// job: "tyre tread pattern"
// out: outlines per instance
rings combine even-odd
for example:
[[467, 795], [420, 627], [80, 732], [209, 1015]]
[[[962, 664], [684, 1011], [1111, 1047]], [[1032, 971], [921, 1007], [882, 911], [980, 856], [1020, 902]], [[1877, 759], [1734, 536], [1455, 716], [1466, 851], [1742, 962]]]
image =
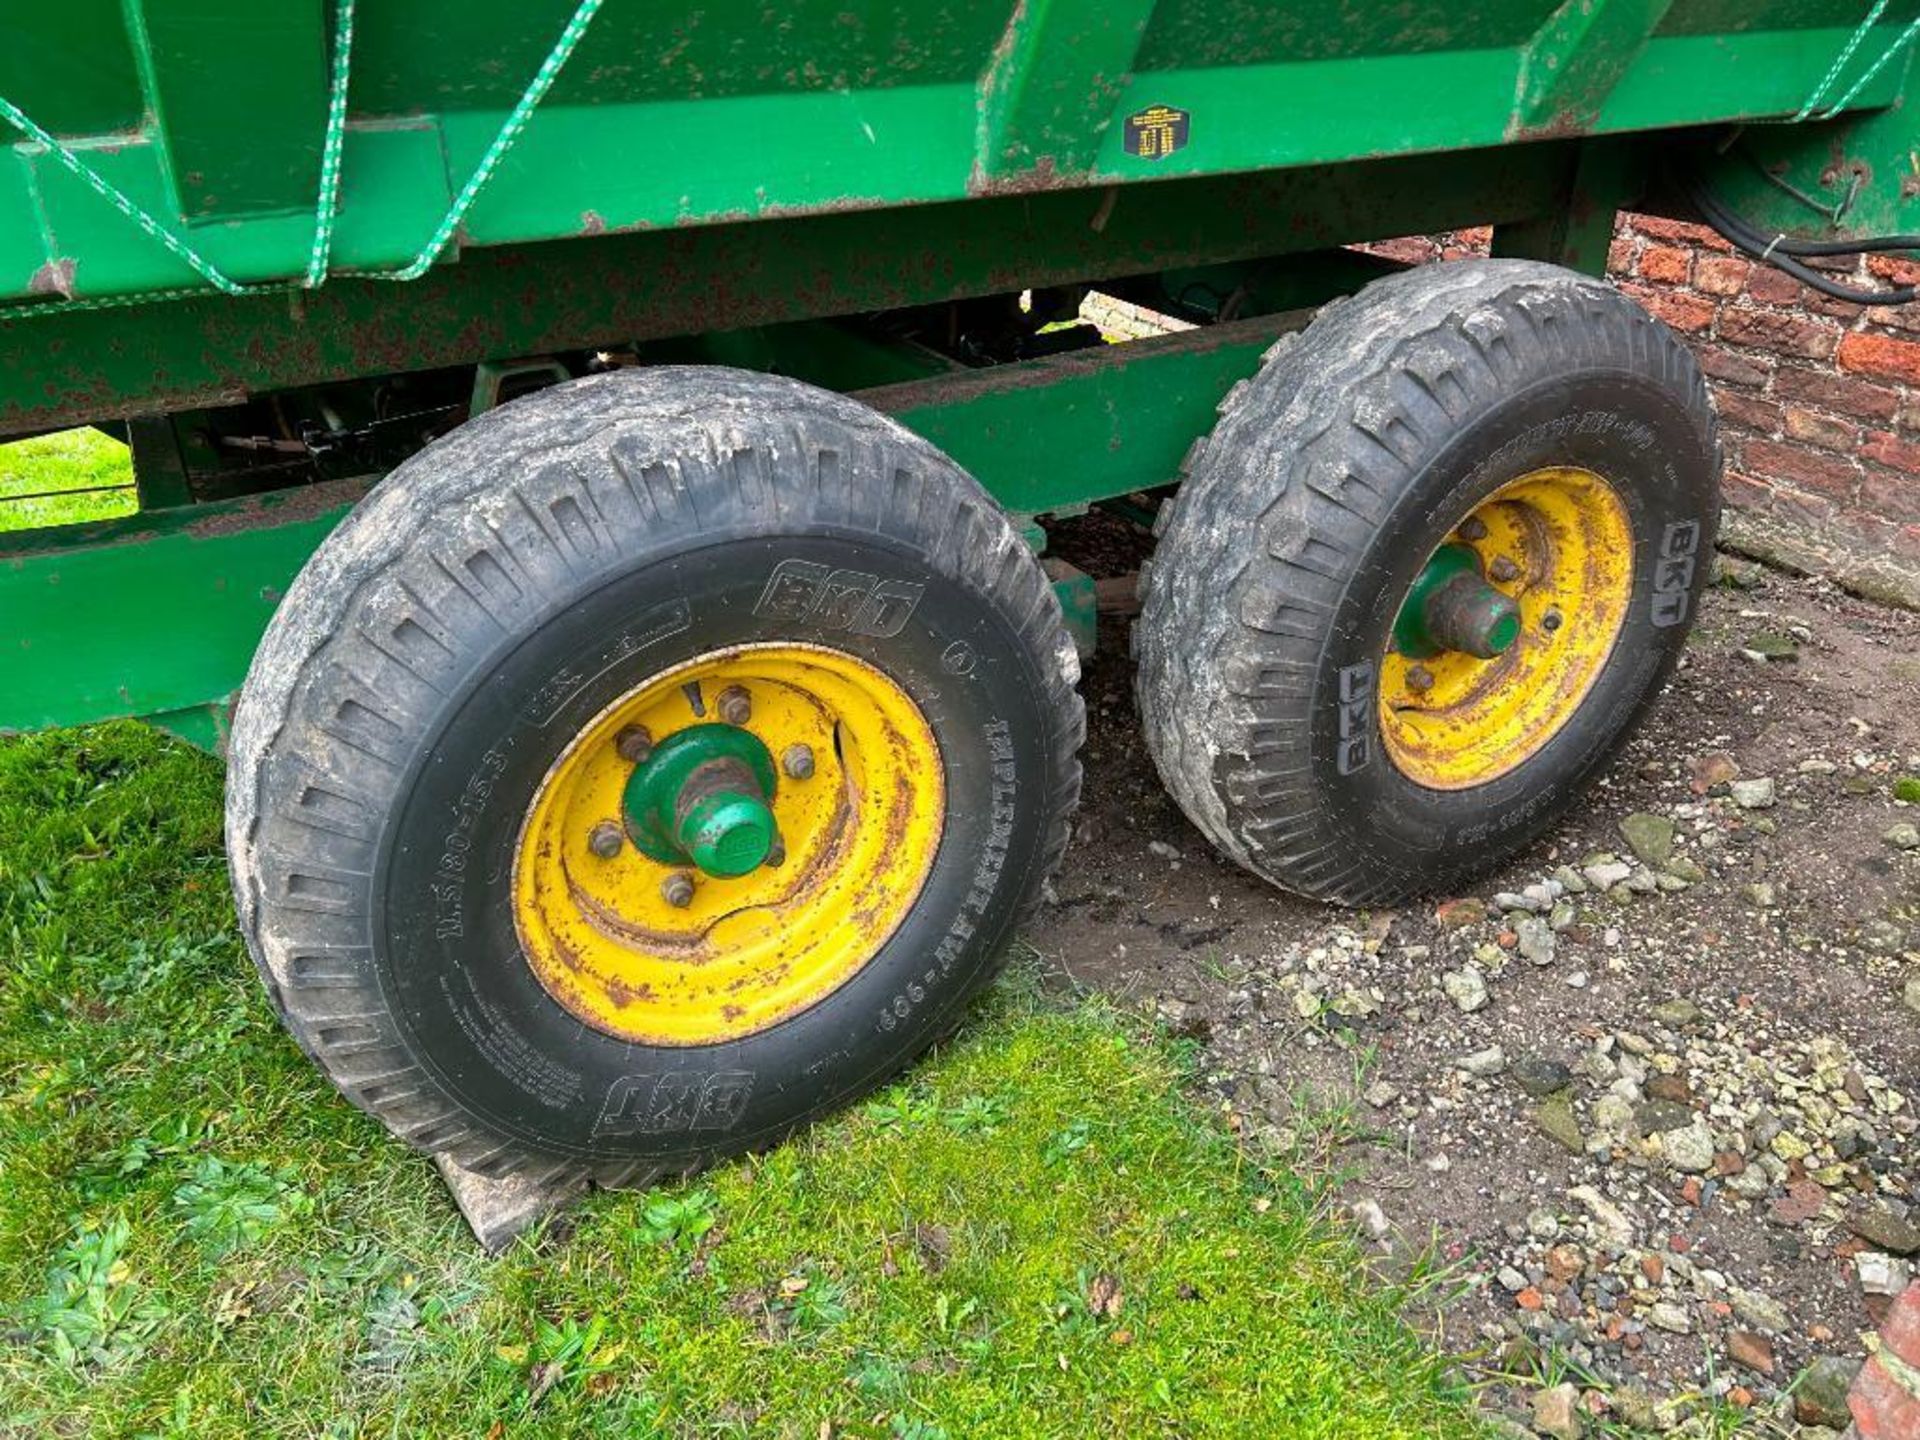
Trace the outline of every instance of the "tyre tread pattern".
[[[256, 653], [231, 731], [225, 835], [242, 929], [273, 1002], [298, 1044], [351, 1101], [411, 1144], [488, 1176], [635, 1188], [712, 1163], [728, 1145], [673, 1163], [549, 1154], [489, 1129], [410, 1054], [382, 995], [369, 925], [380, 821], [437, 709], [487, 649], [563, 608], [585, 583], [616, 573], [635, 548], [728, 525], [822, 523], [912, 546], [931, 569], [974, 590], [1016, 625], [1043, 693], [1049, 787], [1043, 862], [1028, 879], [1014, 923], [1025, 923], [1064, 851], [1079, 790], [1084, 717], [1075, 654], [1054, 593], [1008, 518], [974, 480], [924, 440], [857, 402], [777, 377], [710, 367], [663, 367], [603, 375], [552, 387], [479, 417], [404, 463], [340, 524], [292, 585]], [[966, 1009], [957, 995], [925, 1043], [951, 1033]]]
[[1697, 362], [1670, 329], [1610, 286], [1559, 267], [1514, 259], [1437, 264], [1390, 277], [1323, 308], [1311, 325], [1223, 398], [1216, 430], [1189, 454], [1190, 470], [1168, 506], [1136, 626], [1137, 692], [1147, 743], [1167, 790], [1219, 851], [1259, 876], [1306, 896], [1355, 905], [1399, 899], [1431, 883], [1375, 857], [1328, 843], [1309, 753], [1310, 703], [1329, 629], [1360, 554], [1387, 517], [1391, 503], [1437, 441], [1532, 376], [1556, 366], [1617, 367], [1658, 379], [1711, 424], [1712, 407]]

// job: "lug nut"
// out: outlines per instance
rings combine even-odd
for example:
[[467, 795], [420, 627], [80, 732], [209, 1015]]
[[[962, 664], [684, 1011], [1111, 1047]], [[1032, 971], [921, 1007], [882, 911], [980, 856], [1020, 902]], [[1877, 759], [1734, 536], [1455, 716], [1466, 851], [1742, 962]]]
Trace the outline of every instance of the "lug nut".
[[720, 719], [731, 725], [744, 726], [750, 721], [752, 710], [751, 699], [747, 691], [739, 685], [730, 685], [721, 692], [716, 703], [716, 711]]
[[615, 740], [616, 750], [623, 760], [635, 764], [644, 763], [650, 756], [653, 745], [653, 739], [648, 728], [641, 725], [627, 725], [620, 730]]
[[1504, 583], [1518, 578], [1521, 572], [1517, 564], [1508, 556], [1502, 555], [1494, 558], [1489, 567], [1489, 575], [1494, 581]]
[[684, 872], [676, 871], [665, 878], [661, 883], [660, 892], [663, 899], [670, 905], [676, 908], [686, 908], [692, 901], [694, 890], [693, 880]]
[[1435, 678], [1425, 666], [1416, 665], [1409, 668], [1406, 673], [1405, 682], [1409, 688], [1417, 693], [1424, 693], [1432, 688]]
[[785, 774], [792, 779], [802, 781], [811, 778], [815, 770], [815, 761], [812, 748], [804, 743], [797, 743], [788, 747], [784, 752], [782, 758], [782, 767]]
[[1458, 534], [1464, 541], [1475, 542], [1485, 539], [1488, 532], [1486, 524], [1476, 516], [1470, 516], [1459, 525]]
[[762, 863], [766, 868], [778, 868], [785, 863], [786, 856], [786, 850], [783, 837], [776, 833]]
[[616, 858], [622, 848], [623, 838], [620, 825], [610, 821], [602, 821], [593, 826], [588, 839], [589, 848], [594, 855], [602, 859]]
[[1551, 609], [1542, 616], [1541, 622], [1542, 628], [1548, 632], [1558, 631], [1563, 622], [1563, 617], [1557, 609]]

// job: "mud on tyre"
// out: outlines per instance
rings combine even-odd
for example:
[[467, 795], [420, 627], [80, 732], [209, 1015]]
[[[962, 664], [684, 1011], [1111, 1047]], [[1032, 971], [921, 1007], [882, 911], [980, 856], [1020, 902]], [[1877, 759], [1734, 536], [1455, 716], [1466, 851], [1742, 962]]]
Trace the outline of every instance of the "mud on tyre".
[[1147, 741], [1169, 792], [1214, 845], [1255, 874], [1306, 895], [1360, 905], [1443, 890], [1517, 852], [1554, 822], [1631, 731], [1677, 661], [1708, 573], [1718, 511], [1716, 425], [1699, 368], [1671, 331], [1605, 283], [1536, 262], [1495, 260], [1429, 266], [1374, 283], [1271, 352], [1261, 372], [1226, 397], [1217, 429], [1192, 454], [1143, 585], [1138, 690]]
[[777, 1138], [868, 1089], [949, 1030], [1060, 856], [1079, 781], [1077, 665], [1052, 592], [1022, 540], [978, 485], [925, 442], [856, 403], [785, 380], [703, 367], [625, 371], [557, 386], [480, 417], [399, 467], [320, 549], [281, 606], [253, 665], [232, 733], [227, 833], [243, 930], [294, 1037], [348, 1096], [405, 1138], [478, 1172], [633, 1184]]

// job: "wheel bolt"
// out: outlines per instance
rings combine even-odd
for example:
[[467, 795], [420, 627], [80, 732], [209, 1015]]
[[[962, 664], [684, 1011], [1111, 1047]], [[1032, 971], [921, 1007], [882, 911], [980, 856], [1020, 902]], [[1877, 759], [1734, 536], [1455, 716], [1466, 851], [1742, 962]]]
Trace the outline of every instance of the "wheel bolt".
[[1476, 516], [1470, 516], [1459, 525], [1458, 534], [1464, 541], [1475, 542], [1485, 539], [1488, 532], [1486, 524]]
[[811, 778], [815, 770], [815, 761], [812, 748], [804, 743], [797, 743], [788, 747], [784, 752], [782, 758], [782, 767], [785, 774], [791, 779], [803, 781]]
[[693, 880], [684, 872], [676, 871], [665, 878], [661, 883], [660, 892], [663, 899], [670, 905], [676, 908], [686, 908], [692, 901], [694, 890]]
[[612, 821], [602, 821], [593, 826], [588, 839], [589, 848], [594, 855], [602, 859], [613, 859], [620, 853], [623, 841], [621, 827]]
[[716, 702], [716, 711], [720, 719], [731, 725], [743, 726], [750, 721], [752, 710], [751, 699], [747, 691], [739, 685], [731, 685], [722, 690]]
[[650, 757], [653, 746], [653, 739], [648, 728], [641, 725], [627, 725], [620, 730], [615, 740], [616, 750], [623, 760], [635, 764], [643, 763]]
[[1435, 678], [1425, 666], [1416, 665], [1409, 668], [1406, 673], [1405, 682], [1409, 688], [1417, 693], [1424, 693], [1432, 688]]
[[1548, 632], [1558, 631], [1563, 622], [1563, 617], [1557, 609], [1551, 609], [1542, 616], [1541, 622], [1542, 628]]
[[1489, 567], [1489, 575], [1496, 582], [1509, 582], [1519, 577], [1520, 570], [1517, 564], [1508, 556], [1502, 555], [1494, 558]]
[[762, 863], [766, 868], [778, 868], [785, 863], [786, 851], [783, 837], [776, 834]]

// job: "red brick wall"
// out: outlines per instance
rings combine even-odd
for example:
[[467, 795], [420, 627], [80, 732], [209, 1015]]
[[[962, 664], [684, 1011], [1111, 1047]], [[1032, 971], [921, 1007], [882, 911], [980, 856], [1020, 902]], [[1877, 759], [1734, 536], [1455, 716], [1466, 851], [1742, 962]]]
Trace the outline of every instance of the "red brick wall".
[[[1791, 567], [1831, 576], [1853, 589], [1920, 608], [1920, 303], [1894, 308], [1858, 306], [1826, 298], [1772, 267], [1748, 261], [1706, 227], [1649, 216], [1622, 215], [1611, 250], [1609, 271], [1621, 288], [1688, 338], [1708, 375], [1723, 426], [1728, 511], [1723, 540], [1732, 547]], [[1416, 261], [1486, 253], [1485, 230], [1431, 238], [1412, 238], [1366, 247], [1396, 259]], [[1920, 265], [1873, 256], [1834, 274], [1865, 288], [1920, 282]]]
[[[1743, 258], [1706, 227], [1649, 216], [1622, 216], [1608, 266], [1620, 287], [1688, 337], [1710, 379], [1723, 427], [1729, 543], [1889, 598], [1920, 605], [1920, 306], [1864, 307], [1826, 298], [1778, 270]], [[1836, 272], [1836, 277], [1867, 288], [1914, 281], [1920, 270], [1907, 262], [1876, 257]]]

